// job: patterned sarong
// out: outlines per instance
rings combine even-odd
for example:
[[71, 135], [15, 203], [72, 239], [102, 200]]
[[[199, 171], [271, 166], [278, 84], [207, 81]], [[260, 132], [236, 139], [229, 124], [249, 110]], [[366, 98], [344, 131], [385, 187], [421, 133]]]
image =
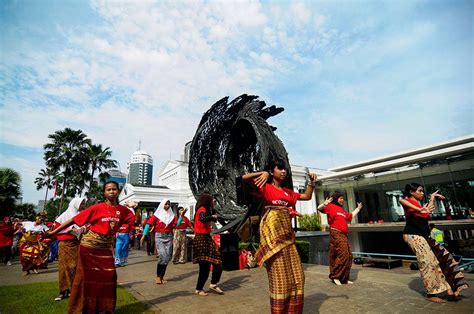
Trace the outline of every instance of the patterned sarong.
[[47, 265], [49, 252], [49, 247], [47, 243], [41, 243], [40, 236], [26, 231], [23, 235], [20, 241], [19, 248], [20, 246], [20, 260], [24, 271], [29, 271], [34, 269], [38, 269], [42, 268]]
[[458, 293], [464, 289], [466, 289], [468, 286], [463, 274], [459, 269], [458, 264], [447, 250], [442, 246], [438, 244], [432, 239], [417, 235], [412, 235], [404, 234], [403, 238], [407, 243], [416, 255], [421, 276], [428, 294], [436, 294], [441, 293], [450, 289], [455, 293]]
[[335, 229], [330, 228], [330, 272], [329, 276], [330, 280], [337, 279], [342, 283], [348, 283], [353, 258], [350, 243], [349, 243], [347, 234]]
[[185, 262], [186, 244], [186, 230], [182, 229], [176, 229], [174, 230], [173, 243], [173, 262], [176, 263], [178, 262], [183, 263]]
[[304, 302], [304, 285], [305, 279], [299, 255], [295, 245], [295, 236], [291, 226], [291, 221], [290, 216], [286, 207], [276, 207], [270, 206], [265, 208], [266, 211], [260, 223], [260, 245], [256, 255], [257, 262], [261, 267], [265, 261], [269, 282], [271, 313], [302, 313]]
[[193, 242], [193, 263], [199, 263], [199, 261], [207, 261], [211, 263], [218, 264], [222, 264], [221, 256], [219, 249], [216, 244], [213, 240], [210, 234], [204, 234], [196, 233]]
[[79, 246], [79, 240], [65, 240], [63, 241], [59, 241], [59, 254], [58, 259], [59, 281], [59, 289], [60, 293], [64, 293], [67, 290], [71, 291], [75, 276], [78, 256]]
[[117, 276], [112, 253], [112, 249], [113, 235], [102, 235], [89, 230], [82, 238], [79, 248], [79, 256], [73, 285], [70, 297], [68, 312], [73, 313], [84, 312], [82, 313], [112, 312], [115, 310], [116, 300]]
[[155, 237], [156, 249], [158, 253], [158, 264], [161, 265], [167, 265], [171, 259], [173, 250], [173, 237], [171, 232], [167, 233], [162, 233], [156, 232]]

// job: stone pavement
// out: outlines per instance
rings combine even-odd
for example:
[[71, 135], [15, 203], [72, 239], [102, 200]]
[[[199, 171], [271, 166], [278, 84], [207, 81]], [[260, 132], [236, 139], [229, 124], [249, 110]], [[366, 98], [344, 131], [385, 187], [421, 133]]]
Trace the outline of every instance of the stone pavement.
[[[432, 312], [445, 313], [474, 313], [474, 274], [465, 274], [471, 287], [464, 291], [462, 301], [437, 304], [423, 300], [423, 285], [418, 272], [403, 268], [388, 270], [353, 265], [351, 277], [355, 284], [338, 287], [331, 283], [327, 276], [329, 267], [317, 265], [304, 265], [306, 278], [304, 313], [428, 313]], [[191, 263], [180, 265], [169, 265], [167, 272], [168, 283], [164, 285], [156, 285], [153, 280], [156, 269], [156, 257], [148, 256], [143, 252], [132, 250], [129, 260], [130, 265], [118, 269], [118, 282], [125, 287], [139, 300], [149, 305], [152, 310], [158, 313], [270, 313], [267, 278], [265, 269], [256, 269], [227, 272], [223, 272], [220, 286], [225, 291], [225, 295], [210, 294], [205, 297], [193, 295], [198, 273], [198, 266]], [[38, 275], [21, 276], [21, 267], [16, 259], [13, 266], [0, 265], [0, 285], [8, 285], [57, 280], [56, 262]]]

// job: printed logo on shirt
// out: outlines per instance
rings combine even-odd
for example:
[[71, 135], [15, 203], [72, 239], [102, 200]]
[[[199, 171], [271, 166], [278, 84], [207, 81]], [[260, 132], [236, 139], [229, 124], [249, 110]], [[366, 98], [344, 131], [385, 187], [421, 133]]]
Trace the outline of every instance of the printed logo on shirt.
[[345, 217], [347, 216], [343, 213], [339, 213], [339, 212], [335, 215], [337, 215]]
[[109, 222], [113, 221], [114, 222], [118, 222], [120, 219], [116, 217], [105, 217], [100, 220], [103, 222]]
[[120, 215], [120, 211], [118, 209], [116, 212], [117, 215]]
[[287, 201], [279, 200], [274, 200], [273, 199], [272, 204], [277, 205], [287, 206], [288, 204], [288, 202]]

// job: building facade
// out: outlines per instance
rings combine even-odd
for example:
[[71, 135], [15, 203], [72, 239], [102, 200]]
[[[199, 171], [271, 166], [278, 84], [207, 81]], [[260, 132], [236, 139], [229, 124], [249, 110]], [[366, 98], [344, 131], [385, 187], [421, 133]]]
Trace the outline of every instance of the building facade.
[[152, 185], [153, 169], [153, 160], [151, 156], [144, 151], [138, 150], [132, 154], [131, 160], [128, 166], [128, 182], [133, 185]]

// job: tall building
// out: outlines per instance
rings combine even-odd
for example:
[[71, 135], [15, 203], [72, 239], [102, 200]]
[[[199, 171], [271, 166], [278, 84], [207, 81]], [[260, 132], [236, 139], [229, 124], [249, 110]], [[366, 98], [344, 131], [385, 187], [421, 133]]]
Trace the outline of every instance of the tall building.
[[147, 152], [141, 150], [141, 145], [139, 145], [139, 149], [132, 154], [131, 160], [129, 164], [128, 182], [133, 185], [152, 185], [153, 164], [153, 160], [151, 156]]
[[110, 177], [109, 176], [109, 180], [115, 181], [118, 183], [121, 189], [126, 183], [127, 181], [127, 175], [123, 173], [118, 169], [112, 169], [107, 171]]

